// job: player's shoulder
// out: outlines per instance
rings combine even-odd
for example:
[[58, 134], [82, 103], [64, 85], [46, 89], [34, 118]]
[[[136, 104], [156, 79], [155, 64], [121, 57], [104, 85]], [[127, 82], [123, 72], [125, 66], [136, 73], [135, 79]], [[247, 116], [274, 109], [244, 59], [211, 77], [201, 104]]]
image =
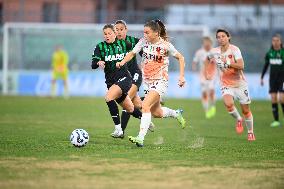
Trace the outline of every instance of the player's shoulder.
[[126, 40], [129, 41], [133, 41], [138, 42], [140, 39], [134, 36], [126, 35]]
[[238, 46], [231, 44], [230, 43], [229, 48], [233, 51], [240, 51], [240, 48]]
[[208, 52], [213, 53], [221, 53], [221, 49], [219, 45], [218, 47], [215, 47], [209, 50], [211, 51]]

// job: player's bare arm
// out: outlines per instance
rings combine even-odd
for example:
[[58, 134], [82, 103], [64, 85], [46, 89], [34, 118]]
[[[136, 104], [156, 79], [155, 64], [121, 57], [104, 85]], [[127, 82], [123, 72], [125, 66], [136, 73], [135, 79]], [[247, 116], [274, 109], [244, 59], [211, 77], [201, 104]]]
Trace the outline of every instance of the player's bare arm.
[[233, 64], [230, 64], [230, 67], [233, 68], [243, 70], [244, 68], [244, 63], [243, 59], [240, 59], [236, 60], [237, 61]]
[[132, 51], [130, 51], [124, 58], [121, 62], [117, 62], [116, 65], [117, 68], [120, 68], [121, 67], [132, 59], [136, 54]]
[[179, 62], [180, 70], [180, 74], [178, 84], [181, 88], [182, 87], [184, 86], [186, 81], [185, 82], [184, 74], [185, 60], [183, 55], [179, 53], [178, 53], [174, 56]]

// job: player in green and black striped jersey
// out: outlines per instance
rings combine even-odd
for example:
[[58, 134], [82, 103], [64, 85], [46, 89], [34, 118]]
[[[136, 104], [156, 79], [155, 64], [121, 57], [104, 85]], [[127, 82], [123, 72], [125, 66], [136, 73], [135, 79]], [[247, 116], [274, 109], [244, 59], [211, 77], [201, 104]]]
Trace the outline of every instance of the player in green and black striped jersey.
[[[138, 92], [142, 82], [142, 72], [137, 63], [137, 60], [135, 55], [132, 60], [129, 62], [127, 64], [128, 69], [132, 77], [132, 85], [129, 91], [128, 90], [128, 94], [132, 101], [135, 107], [140, 108], [142, 107], [142, 102], [139, 96], [138, 97]], [[126, 22], [122, 20], [117, 20], [115, 23], [115, 27], [117, 38], [128, 42], [131, 43], [131, 51], [137, 43], [138, 43], [139, 39], [135, 37], [127, 35], [128, 30], [127, 27]], [[121, 126], [123, 131], [125, 130], [130, 117], [130, 115], [124, 110], [122, 111], [121, 120]], [[154, 127], [153, 123], [152, 122], [149, 128], [150, 131], [153, 131]]]
[[274, 120], [271, 124], [270, 126], [272, 127], [276, 127], [280, 126], [278, 110], [278, 100], [277, 96], [279, 91], [280, 102], [282, 107], [283, 114], [284, 112], [284, 49], [282, 44], [281, 37], [278, 33], [272, 37], [272, 45], [268, 52], [266, 54], [265, 58], [265, 62], [261, 76], [261, 85], [263, 85], [263, 78], [268, 68], [269, 65], [270, 67], [269, 88], [269, 92], [271, 96], [272, 105], [272, 109]]
[[110, 24], [108, 24], [103, 27], [104, 41], [99, 43], [95, 48], [92, 57], [92, 69], [95, 69], [99, 67], [103, 68], [105, 73], [105, 82], [107, 86], [108, 90], [105, 99], [107, 104], [115, 126], [115, 131], [110, 135], [115, 138], [123, 138], [124, 136], [121, 126], [120, 122], [119, 111], [116, 102], [120, 104], [125, 110], [137, 118], [141, 118], [142, 115], [140, 110], [138, 108], [134, 108], [133, 104], [127, 93], [130, 88], [131, 88], [132, 80], [131, 76], [127, 68], [127, 66], [119, 68], [116, 68], [116, 63], [122, 60], [126, 54], [131, 48], [131, 44], [123, 40], [118, 40], [115, 35], [114, 26]]

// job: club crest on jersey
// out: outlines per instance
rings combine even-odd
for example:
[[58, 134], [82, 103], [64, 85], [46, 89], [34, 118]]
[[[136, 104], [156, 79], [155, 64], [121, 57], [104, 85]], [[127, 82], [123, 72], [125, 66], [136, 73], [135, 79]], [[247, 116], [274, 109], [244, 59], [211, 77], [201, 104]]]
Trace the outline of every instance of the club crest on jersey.
[[123, 53], [121, 54], [117, 54], [105, 56], [105, 61], [111, 61], [122, 60], [124, 58], [125, 54]]

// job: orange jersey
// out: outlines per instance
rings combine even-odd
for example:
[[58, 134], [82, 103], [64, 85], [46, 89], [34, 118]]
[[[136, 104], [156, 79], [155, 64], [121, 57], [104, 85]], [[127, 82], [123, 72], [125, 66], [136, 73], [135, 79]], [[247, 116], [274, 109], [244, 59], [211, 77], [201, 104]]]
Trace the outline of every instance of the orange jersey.
[[[199, 48], [201, 49], [198, 49], [194, 55], [193, 59], [193, 63], [194, 62], [198, 65], [200, 76], [200, 81], [202, 82], [206, 82], [205, 71], [205, 60], [207, 59], [209, 51], [207, 51], [203, 48]], [[211, 68], [210, 68], [211, 70], [210, 71], [214, 73], [213, 76], [212, 80], [216, 79], [215, 78], [214, 76], [216, 75], [215, 72], [215, 67]]]
[[142, 61], [141, 66], [142, 68], [143, 78], [146, 83], [150, 83], [156, 80], [168, 80], [168, 71], [169, 59], [169, 55], [174, 56], [178, 53], [178, 52], [172, 44], [160, 38], [160, 39], [157, 43], [153, 44], [152, 44], [148, 42], [143, 38], [139, 40], [139, 41], [133, 49], [132, 52], [137, 53], [143, 50]]
[[[246, 83], [246, 81], [242, 70], [234, 68], [230, 68], [226, 69], [220, 70], [220, 78], [221, 84], [222, 86], [233, 87], [239, 87], [242, 83]], [[217, 47], [210, 50], [210, 53], [209, 53], [212, 58], [213, 55], [213, 59], [222, 58], [220, 59], [225, 59], [226, 63], [227, 62], [229, 61], [231, 64], [235, 64], [238, 59], [243, 59], [240, 49], [237, 46], [230, 44], [226, 52], [221, 52], [221, 47]]]

